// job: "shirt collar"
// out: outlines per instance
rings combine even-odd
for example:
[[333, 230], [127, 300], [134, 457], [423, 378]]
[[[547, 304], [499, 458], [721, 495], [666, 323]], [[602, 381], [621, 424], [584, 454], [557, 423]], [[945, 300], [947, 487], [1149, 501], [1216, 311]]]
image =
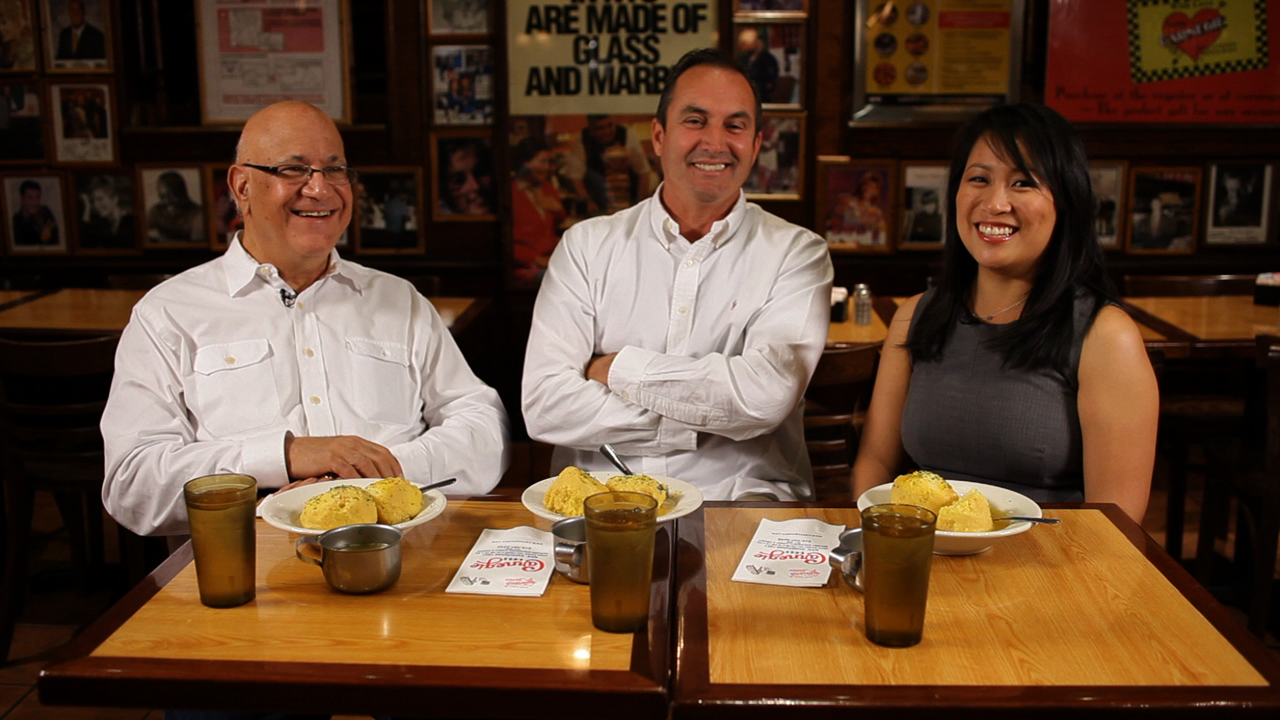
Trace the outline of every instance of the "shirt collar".
[[[243, 248], [241, 241], [242, 231], [236, 231], [224, 256], [226, 267], [227, 292], [229, 296], [235, 296], [249, 288], [251, 283], [260, 276], [265, 280], [278, 272], [273, 264], [259, 262]], [[325, 276], [344, 281], [358, 292], [362, 290], [366, 279], [361, 267], [342, 259], [335, 248], [331, 250], [329, 268]]]
[[[650, 221], [656, 238], [666, 247], [681, 238], [678, 221], [670, 214], [661, 200], [662, 183], [652, 197]], [[713, 223], [710, 230], [702, 239], [709, 239], [718, 248], [732, 239], [743, 222], [746, 214], [746, 197], [743, 191], [739, 190], [738, 198], [730, 212], [723, 218]]]

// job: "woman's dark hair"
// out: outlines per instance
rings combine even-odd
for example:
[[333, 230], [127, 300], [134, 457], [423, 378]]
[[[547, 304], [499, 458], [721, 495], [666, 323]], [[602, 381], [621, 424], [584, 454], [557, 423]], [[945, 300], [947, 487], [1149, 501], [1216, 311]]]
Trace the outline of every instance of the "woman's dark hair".
[[1082, 288], [1095, 299], [1089, 317], [1115, 296], [1106, 273], [1093, 222], [1094, 204], [1087, 158], [1079, 135], [1068, 121], [1051, 109], [1034, 103], [995, 106], [972, 119], [959, 130], [954, 140], [947, 189], [949, 219], [943, 253], [943, 266], [932, 301], [918, 310], [907, 344], [914, 362], [940, 358], [958, 322], [976, 322], [968, 308], [979, 266], [960, 240], [955, 200], [972, 150], [979, 141], [987, 140], [997, 155], [1046, 186], [1053, 197], [1056, 219], [1052, 234], [1038, 264], [1032, 288], [1019, 319], [1000, 327], [988, 343], [1002, 353], [1006, 368], [1051, 368], [1067, 373], [1074, 334], [1074, 310], [1077, 291]]
[[539, 137], [530, 135], [520, 140], [514, 147], [512, 154], [513, 166], [517, 172], [527, 163], [543, 151], [549, 151], [550, 147], [545, 140]]

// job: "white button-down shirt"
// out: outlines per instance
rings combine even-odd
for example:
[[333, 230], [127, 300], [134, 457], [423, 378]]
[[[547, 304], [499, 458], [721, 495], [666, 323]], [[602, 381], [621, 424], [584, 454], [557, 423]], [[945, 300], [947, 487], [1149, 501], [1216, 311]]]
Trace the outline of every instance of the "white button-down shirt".
[[[733, 499], [747, 492], [771, 493], [783, 500], [812, 497], [812, 474], [803, 438], [802, 396], [827, 339], [833, 271], [827, 246], [819, 236], [767, 213], [741, 196], [731, 213], [695, 243], [686, 240], [659, 200], [660, 193], [620, 213], [583, 222], [569, 229], [552, 255], [536, 301], [523, 375], [522, 408], [530, 437], [556, 445], [552, 470], [571, 464], [587, 469], [612, 469], [596, 449], [610, 442], [634, 472], [678, 478], [697, 485], [708, 499]], [[584, 377], [585, 368], [593, 356], [616, 353], [607, 387]]]
[[297, 295], [290, 308], [281, 299], [293, 293], [272, 265], [257, 263], [235, 239], [224, 255], [158, 285], [137, 304], [120, 340], [110, 397], [101, 422], [106, 452], [105, 507], [118, 522], [141, 534], [185, 533], [186, 516], [181, 487], [187, 480], [209, 474], [232, 472], [253, 475], [264, 489], [288, 483], [283, 444], [287, 431], [299, 436], [355, 435], [388, 447], [409, 480], [424, 483], [457, 476], [452, 493], [484, 493], [496, 485], [506, 467], [506, 414], [496, 392], [474, 376], [434, 307], [402, 279], [331, 256], [329, 273]]

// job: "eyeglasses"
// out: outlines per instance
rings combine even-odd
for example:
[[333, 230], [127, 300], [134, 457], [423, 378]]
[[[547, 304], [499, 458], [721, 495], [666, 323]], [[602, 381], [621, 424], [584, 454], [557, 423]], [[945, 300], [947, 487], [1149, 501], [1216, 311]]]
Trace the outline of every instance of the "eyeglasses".
[[313, 175], [318, 172], [322, 174], [326, 181], [334, 185], [347, 185], [355, 182], [358, 177], [358, 170], [345, 166], [332, 166], [321, 168], [316, 168], [305, 165], [292, 165], [266, 166], [247, 163], [241, 163], [242, 165], [274, 175], [288, 182], [295, 183], [306, 183], [310, 181]]

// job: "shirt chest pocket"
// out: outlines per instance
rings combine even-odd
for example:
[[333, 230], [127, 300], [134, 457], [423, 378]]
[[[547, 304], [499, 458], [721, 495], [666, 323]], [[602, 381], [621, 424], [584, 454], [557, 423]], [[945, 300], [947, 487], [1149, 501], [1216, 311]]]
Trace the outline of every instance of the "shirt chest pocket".
[[365, 338], [347, 338], [344, 343], [351, 357], [352, 371], [347, 381], [352, 404], [364, 419], [374, 422], [402, 425], [412, 425], [419, 410], [411, 364], [409, 348], [402, 344]]
[[210, 433], [219, 437], [228, 437], [270, 424], [279, 416], [281, 407], [271, 360], [272, 353], [269, 341], [265, 339], [251, 339], [230, 343], [200, 347], [196, 350], [193, 362], [193, 405], [197, 410], [198, 423]]

